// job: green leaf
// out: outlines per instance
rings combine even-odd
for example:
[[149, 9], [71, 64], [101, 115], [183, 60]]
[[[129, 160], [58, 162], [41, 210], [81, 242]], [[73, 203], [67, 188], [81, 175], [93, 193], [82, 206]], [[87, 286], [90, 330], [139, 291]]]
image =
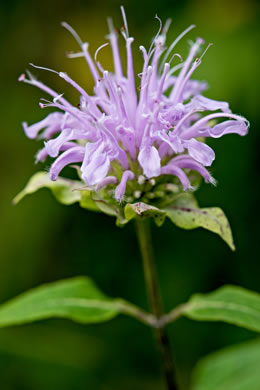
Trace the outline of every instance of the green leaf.
[[64, 318], [73, 320], [84, 324], [91, 323], [97, 323], [109, 320], [121, 313], [127, 314], [138, 319], [147, 324], [152, 325], [157, 321], [153, 316], [139, 308], [121, 299], [115, 299], [109, 298], [103, 294], [89, 278], [85, 277], [75, 277], [75, 278], [59, 281], [54, 283], [46, 284], [31, 290], [5, 303], [0, 306], [0, 327], [12, 326], [50, 318]]
[[199, 207], [195, 198], [191, 193], [184, 193], [177, 196], [175, 200], [171, 205], [165, 209], [166, 214], [170, 219], [174, 223], [179, 227], [186, 229], [192, 229], [200, 227], [211, 231], [219, 235], [229, 246], [233, 250], [235, 249], [233, 241], [231, 229], [228, 221], [224, 213], [221, 209], [216, 207], [208, 208], [199, 208]]
[[259, 368], [260, 356], [260, 340], [255, 340], [250, 342], [230, 347], [208, 356], [200, 361], [196, 367], [193, 374], [191, 390], [260, 390], [260, 372]]
[[80, 201], [81, 197], [80, 191], [74, 191], [82, 186], [82, 182], [78, 181], [68, 180], [70, 179], [59, 178], [55, 181], [51, 181], [47, 173], [47, 172], [40, 171], [36, 173], [32, 176], [27, 184], [23, 190], [14, 198], [13, 203], [16, 204], [22, 200], [26, 195], [31, 194], [37, 191], [42, 188], [46, 188], [50, 189], [57, 200], [62, 204], [69, 205]]
[[131, 204], [127, 204], [124, 209], [126, 221], [127, 222], [136, 217], [153, 217], [157, 225], [160, 226], [164, 223], [165, 215], [165, 214], [164, 210], [159, 209], [155, 207], [142, 202], [138, 202], [138, 203]]
[[260, 294], [245, 289], [237, 286], [224, 286], [215, 291], [208, 294], [197, 294], [192, 297], [189, 302], [181, 307], [181, 314], [182, 314], [191, 319], [201, 321], [223, 321], [235, 325], [246, 328], [250, 330], [260, 332]]
[[93, 200], [92, 195], [92, 191], [88, 190], [81, 190], [80, 193], [81, 193], [80, 202], [80, 206], [83, 208], [94, 211], [100, 211], [98, 207], [97, 206], [96, 202]]

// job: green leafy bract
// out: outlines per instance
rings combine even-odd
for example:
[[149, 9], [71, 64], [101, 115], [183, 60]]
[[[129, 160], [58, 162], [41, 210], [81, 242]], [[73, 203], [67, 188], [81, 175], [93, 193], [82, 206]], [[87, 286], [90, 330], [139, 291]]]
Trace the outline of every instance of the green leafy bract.
[[192, 229], [200, 227], [211, 231], [218, 234], [230, 247], [233, 251], [235, 249], [233, 241], [231, 229], [228, 221], [223, 211], [219, 208], [199, 208], [197, 201], [193, 194], [189, 193], [182, 193], [177, 195], [171, 204], [164, 208], [159, 208], [140, 202], [132, 204], [127, 204], [125, 207], [125, 212], [126, 222], [127, 222], [135, 217], [153, 217], [158, 226], [160, 227], [163, 223], [166, 216], [175, 224], [179, 227], [186, 229]]
[[201, 360], [196, 367], [193, 374], [191, 390], [260, 390], [260, 372], [259, 368], [260, 356], [260, 340], [255, 340], [250, 342], [230, 347], [212, 354]]
[[42, 188], [49, 188], [57, 200], [63, 204], [68, 205], [78, 202], [81, 207], [89, 210], [102, 212], [108, 215], [116, 218], [116, 222], [118, 226], [122, 226], [135, 218], [143, 218], [152, 217], [157, 225], [161, 226], [164, 222], [166, 216], [175, 224], [179, 227], [186, 229], [192, 229], [200, 227], [211, 231], [218, 234], [230, 247], [233, 251], [235, 249], [229, 223], [225, 215], [221, 209], [216, 207], [208, 208], [200, 208], [195, 197], [192, 193], [181, 193], [175, 196], [167, 206], [157, 207], [143, 202], [131, 203], [127, 203], [124, 207], [112, 199], [106, 199], [106, 196], [102, 197], [103, 193], [99, 194], [89, 189], [79, 180], [71, 180], [63, 178], [59, 178], [54, 182], [50, 180], [46, 172], [37, 172], [29, 181], [25, 188], [15, 197], [14, 202], [16, 204], [28, 194], [31, 194]]
[[246, 328], [253, 331], [260, 332], [260, 294], [248, 290], [237, 286], [224, 286], [215, 291], [208, 294], [195, 294], [187, 304], [183, 305], [181, 310], [182, 314], [193, 320], [204, 321], [223, 321], [235, 325]]
[[185, 193], [177, 196], [175, 201], [171, 205], [165, 209], [167, 215], [171, 220], [174, 223], [179, 227], [186, 229], [192, 229], [200, 227], [211, 231], [219, 235], [230, 247], [233, 251], [235, 249], [233, 241], [231, 229], [228, 221], [224, 213], [221, 209], [216, 207], [208, 208], [199, 208], [198, 204], [194, 196], [190, 193]]
[[31, 194], [37, 191], [42, 188], [49, 188], [57, 200], [61, 203], [66, 205], [70, 205], [74, 203], [79, 202], [81, 198], [80, 191], [74, 191], [82, 186], [82, 182], [61, 178], [55, 181], [51, 181], [47, 173], [47, 172], [40, 171], [34, 174], [30, 179], [23, 190], [14, 198], [13, 203], [16, 204], [22, 200], [26, 195]]
[[[92, 191], [86, 190], [81, 190], [80, 193], [80, 198], [79, 203], [81, 207], [92, 211], [100, 211], [95, 201], [93, 200], [92, 195]], [[81, 184], [82, 186], [82, 183]]]

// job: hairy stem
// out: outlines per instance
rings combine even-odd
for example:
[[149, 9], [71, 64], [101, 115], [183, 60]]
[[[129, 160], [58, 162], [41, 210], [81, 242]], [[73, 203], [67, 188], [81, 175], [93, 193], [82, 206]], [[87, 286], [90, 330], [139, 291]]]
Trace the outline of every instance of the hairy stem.
[[[151, 237], [149, 225], [149, 219], [145, 219], [143, 220], [137, 220], [136, 223], [137, 234], [138, 238], [143, 261], [143, 265], [147, 294], [151, 311], [158, 320], [163, 317], [163, 309], [157, 273], [153, 254]], [[165, 327], [163, 326], [154, 330], [157, 342], [160, 350], [162, 363], [163, 368], [168, 390], [177, 390], [174, 367], [170, 349], [170, 345], [168, 336]]]

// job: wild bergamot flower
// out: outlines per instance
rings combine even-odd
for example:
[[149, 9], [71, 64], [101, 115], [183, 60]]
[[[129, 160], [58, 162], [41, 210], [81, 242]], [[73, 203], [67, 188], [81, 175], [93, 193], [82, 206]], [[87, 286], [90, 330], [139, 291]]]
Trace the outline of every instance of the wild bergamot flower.
[[169, 191], [187, 191], [192, 189], [192, 174], [196, 171], [209, 183], [216, 183], [208, 170], [215, 158], [214, 150], [205, 143], [204, 139], [209, 137], [217, 138], [230, 133], [247, 134], [249, 124], [245, 118], [231, 113], [228, 103], [210, 99], [201, 95], [207, 88], [207, 83], [191, 79], [207, 49], [201, 54], [204, 41], [199, 37], [191, 46], [185, 62], [180, 55], [173, 52], [176, 45], [194, 26], [188, 28], [167, 48], [165, 44], [169, 21], [163, 27], [159, 18], [160, 28], [148, 51], [142, 45], [139, 48], [143, 57], [143, 67], [137, 78], [134, 68], [132, 49], [134, 38], [130, 37], [124, 10], [122, 9], [124, 25], [121, 31], [126, 44], [127, 64], [126, 74], [123, 70], [118, 45], [118, 34], [113, 26], [112, 20], [108, 20], [109, 30], [108, 40], [112, 50], [114, 66], [114, 73], [110, 72], [97, 59], [98, 52], [104, 45], [97, 49], [94, 60], [89, 53], [88, 46], [66, 22], [62, 24], [75, 38], [81, 49], [80, 53], [70, 54], [70, 57], [84, 56], [94, 79], [94, 91], [90, 96], [80, 85], [63, 72], [56, 73], [79, 92], [80, 98], [79, 106], [74, 106], [63, 96], [38, 81], [28, 71], [28, 79], [24, 73], [18, 80], [38, 87], [52, 97], [52, 101], [43, 100], [39, 103], [42, 108], [53, 107], [58, 109], [39, 122], [29, 126], [22, 123], [27, 137], [44, 139], [44, 146], [37, 155], [37, 161], [44, 161], [48, 155], [54, 159], [49, 172], [50, 180], [55, 180], [65, 166], [72, 164], [80, 164], [80, 177], [92, 191], [105, 191], [106, 199], [122, 202], [125, 198], [129, 203], [137, 200], [160, 199]]
[[[209, 183], [216, 184], [208, 170], [215, 158], [215, 152], [205, 142], [206, 137], [217, 138], [230, 133], [245, 135], [248, 130], [248, 121], [241, 116], [232, 114], [227, 103], [206, 98], [202, 95], [208, 84], [191, 79], [208, 48], [201, 50], [205, 42], [199, 37], [191, 46], [185, 62], [180, 55], [173, 52], [176, 45], [194, 26], [188, 28], [167, 48], [165, 44], [169, 21], [163, 27], [159, 18], [160, 28], [148, 51], [142, 45], [143, 67], [139, 74], [135, 74], [132, 55], [133, 38], [129, 36], [127, 23], [123, 7], [121, 7], [124, 23], [122, 34], [126, 43], [127, 67], [124, 73], [118, 46], [118, 34], [109, 19], [109, 43], [112, 49], [114, 72], [109, 72], [97, 59], [98, 52], [105, 46], [98, 48], [93, 60], [88, 50], [88, 44], [81, 41], [76, 32], [66, 22], [62, 25], [70, 31], [82, 50], [69, 56], [74, 57], [84, 56], [94, 78], [94, 93], [90, 95], [64, 72], [55, 72], [79, 92], [80, 98], [79, 104], [75, 107], [63, 96], [38, 81], [28, 72], [28, 80], [24, 73], [19, 80], [38, 87], [51, 96], [53, 101], [41, 100], [40, 107], [50, 107], [57, 109], [39, 122], [30, 126], [24, 123], [24, 129], [28, 137], [44, 139], [44, 146], [37, 155], [37, 161], [44, 161], [49, 156], [54, 159], [48, 177], [46, 172], [39, 172], [30, 179], [24, 190], [14, 200], [15, 204], [26, 195], [44, 187], [50, 188], [58, 200], [65, 205], [79, 202], [83, 208], [100, 211], [116, 217], [117, 224], [121, 226], [135, 218], [138, 238], [142, 255], [147, 293], [152, 313], [146, 313], [141, 309], [121, 299], [109, 299], [99, 292], [89, 279], [68, 281], [42, 288], [12, 302], [2, 309], [2, 325], [15, 324], [57, 315], [72, 318], [83, 323], [100, 322], [111, 318], [120, 313], [128, 314], [155, 328], [168, 390], [177, 389], [169, 342], [165, 326], [183, 315], [196, 320], [212, 320], [219, 319], [237, 325], [238, 312], [233, 322], [234, 313], [228, 314], [227, 306], [231, 297], [236, 305], [241, 301], [250, 302], [249, 293], [230, 287], [228, 293], [224, 288], [209, 297], [195, 296], [186, 304], [177, 307], [167, 314], [163, 313], [158, 279], [152, 251], [152, 244], [147, 217], [152, 217], [160, 227], [166, 217], [179, 227], [186, 229], [201, 227], [218, 234], [234, 250], [234, 245], [228, 219], [219, 207], [199, 208], [195, 196], [191, 192], [202, 177]], [[81, 180], [70, 180], [58, 177], [63, 168], [73, 164]], [[217, 295], [222, 297], [224, 307], [218, 308], [217, 313], [209, 314], [207, 302], [214, 300]], [[50, 298], [53, 294], [64, 300], [62, 313], [59, 299], [49, 313]], [[31, 315], [35, 305], [27, 305], [33, 300], [37, 303], [41, 298], [40, 309]], [[195, 308], [197, 300], [205, 306], [204, 316]], [[242, 321], [240, 325], [250, 328], [247, 323]]]

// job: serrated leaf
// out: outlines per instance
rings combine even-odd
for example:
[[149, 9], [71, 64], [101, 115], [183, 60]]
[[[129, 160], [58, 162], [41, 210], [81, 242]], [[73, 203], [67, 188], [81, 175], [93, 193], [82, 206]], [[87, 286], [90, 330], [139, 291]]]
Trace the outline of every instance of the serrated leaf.
[[187, 304], [183, 305], [182, 314], [191, 319], [201, 321], [221, 321], [249, 329], [253, 331], [260, 332], [260, 294], [237, 286], [224, 286], [215, 291], [208, 294], [197, 294], [191, 297], [190, 301]]
[[21, 295], [5, 303], [0, 306], [0, 328], [10, 326], [23, 324], [50, 318], [64, 318], [69, 319], [86, 324], [103, 322], [109, 320], [122, 313], [132, 316], [149, 325], [153, 324], [156, 319], [148, 313], [126, 301], [121, 299], [109, 298], [99, 290], [92, 280], [86, 277], [76, 277], [74, 278], [43, 285], [28, 291]]
[[42, 188], [46, 188], [50, 189], [53, 194], [58, 201], [63, 204], [68, 205], [79, 202], [81, 197], [80, 192], [75, 190], [82, 186], [82, 182], [78, 181], [68, 180], [70, 179], [59, 178], [55, 181], [51, 181], [47, 173], [42, 171], [41, 171], [34, 174], [30, 179], [23, 190], [14, 198], [13, 203], [16, 204], [22, 200], [26, 195], [31, 194], [37, 191]]
[[155, 207], [142, 202], [136, 202], [138, 203], [128, 204], [126, 205], [124, 210], [125, 214], [126, 221], [128, 222], [132, 219], [136, 217], [153, 217], [157, 225], [160, 226], [163, 224], [165, 218], [165, 214], [164, 210], [159, 209]]
[[208, 208], [199, 208], [196, 200], [194, 196], [189, 193], [179, 195], [171, 206], [165, 209], [166, 214], [170, 219], [174, 223], [179, 227], [186, 229], [192, 229], [200, 227], [211, 231], [219, 235], [229, 246], [233, 250], [235, 250], [231, 229], [228, 221], [224, 213], [221, 209], [216, 207]]
[[212, 354], [201, 360], [196, 367], [193, 374], [191, 390], [260, 390], [260, 372], [259, 368], [260, 356], [260, 340], [255, 340], [250, 342], [227, 348]]

